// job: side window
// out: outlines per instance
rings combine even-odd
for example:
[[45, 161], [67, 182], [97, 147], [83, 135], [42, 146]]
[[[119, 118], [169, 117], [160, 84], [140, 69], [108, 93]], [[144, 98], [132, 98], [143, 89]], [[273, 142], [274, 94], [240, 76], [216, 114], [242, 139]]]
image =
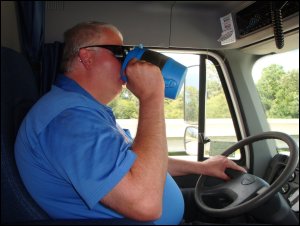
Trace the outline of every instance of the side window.
[[[172, 58], [188, 68], [185, 82], [179, 95], [176, 100], [166, 99], [165, 102], [165, 107], [166, 129], [167, 135], [169, 156], [176, 158], [187, 160], [196, 161], [198, 160], [197, 154], [198, 144], [197, 138], [198, 136], [198, 127], [197, 120], [198, 122], [199, 102], [199, 69], [200, 67], [199, 62], [200, 56], [197, 54], [173, 53], [162, 53]], [[193, 125], [196, 129], [194, 133], [192, 138], [194, 142], [186, 142], [185, 135], [188, 127]], [[194, 145], [192, 152], [187, 152], [189, 145]], [[188, 102], [186, 95], [189, 95]], [[173, 114], [177, 112], [180, 112], [180, 114]], [[188, 105], [188, 108], [184, 107]]]
[[[292, 136], [299, 146], [299, 49], [293, 51], [285, 53], [272, 55], [261, 58], [255, 64], [252, 71], [252, 75], [264, 108], [271, 131], [280, 131], [288, 134]], [[280, 153], [284, 153], [288, 154], [286, 143], [276, 140], [277, 151]]]
[[[205, 120], [206, 136], [211, 140], [205, 145], [204, 152], [204, 157], [209, 157], [221, 154], [225, 150], [237, 142], [237, 138], [236, 133], [231, 115], [223, 87], [221, 83], [220, 77], [218, 73], [214, 64], [210, 60], [206, 60], [206, 71], [207, 75], [206, 84], [207, 89], [206, 102], [206, 122]], [[240, 152], [239, 150], [228, 156], [232, 159], [239, 160], [241, 156], [240, 157]]]
[[[175, 100], [165, 98], [165, 108], [166, 128], [169, 156], [182, 159], [195, 161], [202, 160], [221, 153], [237, 141], [237, 138], [232, 119], [218, 71], [212, 61], [206, 60], [201, 64], [201, 60], [204, 56], [200, 54], [178, 53], [162, 53], [172, 58], [178, 62], [188, 67], [185, 83], [179, 95]], [[123, 128], [129, 130], [134, 139], [137, 130], [138, 114], [138, 100], [125, 88], [119, 97], [110, 104], [114, 112], [117, 119], [117, 123]], [[236, 160], [240, 159], [240, 152], [236, 150], [230, 157]]]
[[[169, 131], [177, 131], [178, 134], [176, 139], [168, 136], [169, 151], [170, 155], [177, 158], [197, 161], [206, 158], [223, 153], [228, 148], [237, 142], [237, 137], [231, 114], [229, 108], [219, 73], [212, 61], [208, 60], [201, 64], [201, 56], [204, 60], [207, 57], [197, 54], [166, 54], [184, 65], [188, 67], [183, 93], [183, 118], [176, 123], [177, 127], [171, 127], [167, 122], [167, 136]], [[230, 159], [239, 160], [241, 157], [240, 150], [230, 155]], [[172, 147], [172, 139], [177, 140], [178, 143]], [[166, 121], [171, 120], [166, 117]], [[181, 132], [184, 128], [184, 133]]]
[[[186, 111], [185, 120], [189, 125], [186, 130], [185, 137], [185, 141], [186, 153], [189, 155], [198, 155], [198, 160], [200, 160], [221, 154], [228, 148], [237, 142], [237, 138], [236, 133], [226, 97], [220, 78], [220, 76], [211, 60], [205, 59], [205, 70], [198, 69], [198, 74], [194, 73], [187, 74], [185, 92], [185, 113]], [[229, 156], [232, 159], [239, 160], [241, 157], [239, 150]], [[194, 84], [198, 84], [196, 89]]]

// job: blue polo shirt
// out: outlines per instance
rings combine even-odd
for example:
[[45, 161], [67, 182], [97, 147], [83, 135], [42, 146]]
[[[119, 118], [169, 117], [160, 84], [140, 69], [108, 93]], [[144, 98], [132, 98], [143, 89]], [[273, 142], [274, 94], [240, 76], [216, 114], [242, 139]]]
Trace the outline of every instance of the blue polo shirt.
[[[101, 104], [75, 82], [61, 74], [55, 85], [53, 85], [51, 91], [41, 98], [29, 112], [23, 121], [18, 133], [15, 145], [15, 158], [22, 179], [28, 191], [41, 207], [54, 219], [96, 219], [123, 218], [123, 216], [99, 202], [106, 194], [110, 192], [127, 173], [136, 159], [136, 154], [131, 150], [132, 140], [117, 124], [111, 108]], [[180, 190], [170, 175], [167, 174], [163, 200], [163, 213], [160, 219], [156, 220], [155, 224], [179, 224], [182, 218], [184, 209], [183, 197]]]

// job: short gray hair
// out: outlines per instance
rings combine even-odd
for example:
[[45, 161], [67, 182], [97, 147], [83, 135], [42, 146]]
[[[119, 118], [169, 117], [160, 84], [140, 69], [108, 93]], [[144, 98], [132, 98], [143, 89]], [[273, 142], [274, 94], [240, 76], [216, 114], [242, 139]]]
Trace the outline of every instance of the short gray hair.
[[73, 61], [76, 55], [80, 48], [89, 45], [98, 44], [97, 41], [101, 37], [103, 28], [108, 28], [115, 32], [123, 39], [121, 32], [114, 25], [102, 22], [92, 21], [80, 23], [71, 28], [64, 33], [64, 44], [65, 44], [63, 53], [62, 57], [61, 68], [62, 72], [66, 72], [71, 70]]

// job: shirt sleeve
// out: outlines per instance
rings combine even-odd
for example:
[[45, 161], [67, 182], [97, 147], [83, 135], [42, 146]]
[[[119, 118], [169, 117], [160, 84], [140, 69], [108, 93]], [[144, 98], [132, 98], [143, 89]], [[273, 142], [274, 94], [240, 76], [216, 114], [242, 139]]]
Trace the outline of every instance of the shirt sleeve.
[[107, 193], [113, 189], [117, 184], [127, 173], [133, 164], [136, 158], [136, 154], [131, 149], [131, 139], [126, 138], [126, 134], [118, 129], [114, 120], [105, 112], [102, 113], [97, 111], [81, 107], [65, 110], [50, 123], [45, 131], [43, 142], [45, 142], [45, 154], [59, 175], [72, 186], [88, 206], [91, 210]]

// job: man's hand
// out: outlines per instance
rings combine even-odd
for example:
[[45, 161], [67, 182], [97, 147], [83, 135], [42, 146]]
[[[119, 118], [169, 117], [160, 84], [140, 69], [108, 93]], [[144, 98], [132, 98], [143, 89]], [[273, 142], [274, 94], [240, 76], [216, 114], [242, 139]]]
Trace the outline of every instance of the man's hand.
[[145, 61], [141, 61], [134, 58], [128, 64], [126, 68], [126, 74], [128, 79], [127, 88], [141, 101], [158, 98], [163, 100], [164, 96], [164, 82], [163, 77], [160, 70], [157, 66], [152, 64]]
[[203, 162], [204, 167], [203, 170], [204, 171], [203, 174], [206, 175], [210, 176], [217, 177], [224, 180], [229, 180], [230, 178], [225, 172], [226, 169], [229, 168], [236, 170], [243, 171], [241, 172], [246, 172], [246, 170], [231, 160], [224, 156], [218, 155], [216, 156], [214, 156], [208, 159]]
[[228, 180], [231, 178], [224, 171], [228, 168], [241, 171], [246, 173], [246, 170], [231, 160], [224, 156], [218, 155], [210, 158], [204, 161], [200, 162], [189, 161], [176, 159], [169, 157], [168, 166], [168, 170], [172, 176], [179, 176], [191, 174], [202, 174], [204, 175], [216, 177], [224, 180]]

